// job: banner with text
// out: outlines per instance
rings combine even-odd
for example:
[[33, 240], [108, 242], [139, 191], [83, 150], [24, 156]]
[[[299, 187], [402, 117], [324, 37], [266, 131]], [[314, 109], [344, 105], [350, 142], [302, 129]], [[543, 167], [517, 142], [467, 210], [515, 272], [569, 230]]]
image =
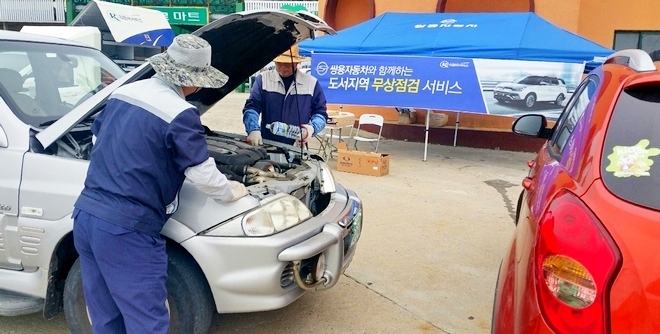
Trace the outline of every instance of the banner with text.
[[381, 106], [423, 108], [482, 113], [487, 113], [480, 85], [472, 59], [459, 58], [363, 55], [333, 54], [312, 54], [312, 75], [318, 79], [329, 103]]
[[586, 64], [511, 60], [429, 57], [331, 54], [312, 54], [312, 74], [322, 84], [328, 103], [391, 107], [403, 107], [494, 114], [515, 117], [529, 113], [542, 114], [553, 120], [559, 116], [581, 80]]

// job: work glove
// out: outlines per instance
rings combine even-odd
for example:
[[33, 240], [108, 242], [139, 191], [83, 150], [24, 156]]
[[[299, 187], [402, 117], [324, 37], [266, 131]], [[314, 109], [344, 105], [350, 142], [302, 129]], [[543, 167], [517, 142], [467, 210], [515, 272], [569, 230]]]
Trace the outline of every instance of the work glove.
[[231, 202], [235, 201], [247, 195], [248, 195], [248, 191], [246, 187], [241, 183], [236, 181], [229, 181], [229, 183], [232, 189], [233, 195], [232, 199], [229, 201]]
[[251, 145], [255, 146], [259, 146], [263, 145], [263, 141], [261, 133], [259, 130], [254, 130], [250, 132], [247, 138], [248, 141]]
[[308, 124], [304, 124], [302, 125], [301, 126], [301, 133], [302, 131], [301, 138], [301, 142], [304, 143], [308, 142], [313, 136], [314, 132], [314, 129], [312, 125]]

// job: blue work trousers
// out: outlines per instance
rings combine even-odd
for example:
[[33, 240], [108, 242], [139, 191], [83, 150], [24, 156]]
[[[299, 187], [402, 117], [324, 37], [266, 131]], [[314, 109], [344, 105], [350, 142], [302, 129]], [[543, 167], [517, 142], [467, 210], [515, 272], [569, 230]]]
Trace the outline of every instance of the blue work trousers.
[[166, 333], [169, 326], [169, 315], [166, 305], [167, 254], [164, 239], [139, 232], [102, 220], [84, 211], [75, 209], [74, 214], [74, 239], [75, 247], [79, 254], [84, 295], [95, 334], [114, 333]]

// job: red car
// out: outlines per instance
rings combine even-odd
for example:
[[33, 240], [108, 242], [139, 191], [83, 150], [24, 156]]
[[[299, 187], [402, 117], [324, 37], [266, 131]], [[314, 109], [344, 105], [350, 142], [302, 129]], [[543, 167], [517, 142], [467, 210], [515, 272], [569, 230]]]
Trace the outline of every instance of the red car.
[[660, 333], [660, 73], [647, 53], [641, 50], [623, 50], [615, 53], [601, 66], [588, 74], [577, 88], [554, 126], [549, 128], [543, 115], [525, 115], [514, 121], [513, 130], [517, 134], [548, 139], [535, 158], [529, 162], [529, 173], [522, 183], [524, 189], [518, 201], [515, 234], [502, 261], [495, 293], [492, 333]]

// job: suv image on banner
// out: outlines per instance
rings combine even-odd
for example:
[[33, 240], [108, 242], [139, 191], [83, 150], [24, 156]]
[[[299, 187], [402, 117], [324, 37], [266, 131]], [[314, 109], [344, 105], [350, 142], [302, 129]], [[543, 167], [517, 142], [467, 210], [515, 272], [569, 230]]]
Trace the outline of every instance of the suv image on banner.
[[564, 79], [546, 76], [536, 76], [532, 75], [517, 79], [512, 82], [500, 83], [496, 85], [493, 91], [494, 98], [499, 102], [523, 102], [525, 107], [529, 109], [533, 108], [537, 102], [551, 102], [558, 106], [562, 104], [567, 95], [567, 90]]
[[[355, 193], [336, 182], [328, 166], [322, 158], [298, 147], [268, 141], [258, 148], [245, 143], [245, 135], [216, 132], [206, 127], [205, 135], [209, 151], [217, 166], [228, 178], [245, 184], [250, 194], [232, 203], [215, 202], [187, 180], [180, 191], [178, 208], [160, 232], [167, 242], [168, 263], [167, 300], [170, 319], [170, 333], [207, 333], [214, 313], [235, 313], [271, 310], [288, 306], [307, 291], [331, 289], [336, 284], [353, 259], [362, 228], [362, 203]], [[148, 62], [127, 74], [100, 51], [80, 43], [57, 38], [0, 30], [0, 253], [0, 316], [14, 316], [39, 312], [49, 319], [64, 310], [70, 332], [89, 333], [91, 329], [83, 294], [79, 261], [73, 242], [71, 215], [74, 203], [83, 188], [92, 148], [91, 125], [113, 91], [125, 84], [152, 77], [156, 73]], [[313, 36], [315, 30], [335, 33], [324, 22], [311, 16], [275, 10], [231, 14], [207, 25], [192, 33], [210, 42], [214, 51], [211, 65], [230, 76], [227, 84], [220, 89], [204, 89], [186, 98], [203, 113], [273, 59], [299, 41]]]

